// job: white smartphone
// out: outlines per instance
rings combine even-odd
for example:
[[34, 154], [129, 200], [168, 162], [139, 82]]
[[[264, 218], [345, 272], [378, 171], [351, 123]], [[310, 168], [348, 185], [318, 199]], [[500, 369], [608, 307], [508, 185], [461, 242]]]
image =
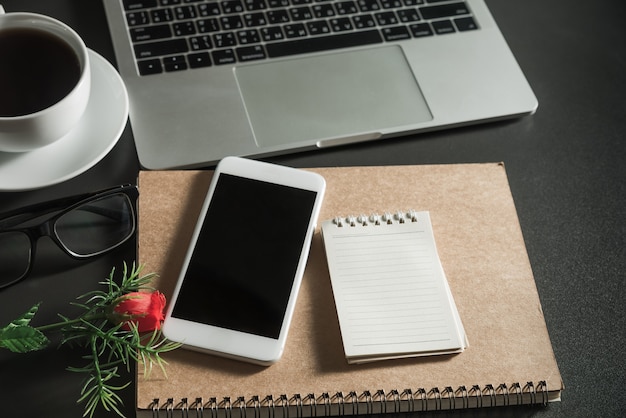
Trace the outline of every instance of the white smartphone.
[[322, 176], [311, 172], [237, 157], [227, 157], [220, 161], [216, 169], [198, 220], [163, 326], [163, 333], [170, 340], [182, 343], [188, 348], [264, 365], [273, 364], [282, 355], [325, 189], [325, 182]]

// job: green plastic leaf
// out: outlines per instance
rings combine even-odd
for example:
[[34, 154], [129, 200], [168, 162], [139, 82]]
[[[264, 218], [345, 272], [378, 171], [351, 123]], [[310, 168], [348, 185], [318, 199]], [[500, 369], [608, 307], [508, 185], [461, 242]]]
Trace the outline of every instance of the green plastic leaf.
[[0, 330], [1, 332], [13, 327], [25, 326], [29, 325], [30, 322], [34, 316], [37, 312], [40, 304], [39, 303], [31, 307], [30, 310], [18, 318], [14, 320], [8, 325]]
[[18, 325], [16, 326], [10, 326], [0, 331], [0, 347], [6, 348], [15, 353], [24, 353], [39, 350], [47, 346], [49, 341], [43, 333], [36, 329], [28, 325]]

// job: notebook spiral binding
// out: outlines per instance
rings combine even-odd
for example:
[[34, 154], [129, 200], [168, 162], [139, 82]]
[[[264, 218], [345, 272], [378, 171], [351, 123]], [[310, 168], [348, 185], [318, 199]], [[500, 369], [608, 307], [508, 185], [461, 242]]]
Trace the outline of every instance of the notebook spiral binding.
[[410, 210], [406, 212], [399, 211], [394, 214], [387, 212], [382, 215], [379, 215], [375, 213], [369, 216], [365, 215], [341, 217], [337, 217], [333, 219], [333, 223], [338, 227], [348, 226], [353, 227], [358, 226], [377, 225], [412, 222], [418, 222], [418, 213], [414, 210]]
[[154, 418], [160, 417], [162, 411], [167, 418], [178, 416], [186, 418], [293, 418], [327, 416], [346, 416], [370, 414], [435, 411], [517, 405], [547, 404], [550, 399], [546, 381], [536, 383], [528, 382], [523, 386], [519, 383], [481, 386], [476, 384], [471, 387], [461, 386], [455, 390], [451, 387], [433, 388], [428, 391], [422, 388], [416, 390], [406, 389], [402, 391], [394, 390], [387, 392], [383, 390], [346, 393], [338, 392], [333, 395], [325, 392], [318, 396], [312, 393], [305, 396], [297, 393], [290, 398], [286, 395], [281, 395], [276, 399], [269, 395], [262, 399], [254, 395], [251, 399], [224, 397], [221, 401], [214, 397], [205, 402], [201, 397], [189, 402], [188, 398], [183, 398], [177, 403], [173, 398], [169, 398], [163, 403], [156, 397], [148, 407]]

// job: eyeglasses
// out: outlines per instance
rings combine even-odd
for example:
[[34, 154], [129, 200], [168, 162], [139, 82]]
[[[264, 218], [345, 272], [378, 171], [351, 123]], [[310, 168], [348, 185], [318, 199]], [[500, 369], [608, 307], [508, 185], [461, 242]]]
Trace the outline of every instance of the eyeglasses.
[[[22, 208], [0, 215], [0, 289], [10, 286], [27, 277], [31, 272], [39, 237], [48, 236], [67, 254], [76, 259], [83, 259], [103, 254], [112, 250], [127, 241], [135, 232], [136, 222], [134, 207], [138, 194], [137, 187], [129, 185], [124, 185], [101, 191], [46, 202]], [[48, 216], [44, 221], [35, 222], [44, 216]]]

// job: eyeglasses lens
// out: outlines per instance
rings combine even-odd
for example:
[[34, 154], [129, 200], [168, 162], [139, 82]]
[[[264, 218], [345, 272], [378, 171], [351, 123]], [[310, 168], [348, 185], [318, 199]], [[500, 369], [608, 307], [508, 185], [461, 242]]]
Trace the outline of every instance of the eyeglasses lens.
[[113, 248], [126, 240], [133, 234], [135, 227], [135, 222], [130, 201], [125, 194], [115, 194], [91, 201], [77, 207], [61, 216], [55, 224], [55, 232], [62, 245], [71, 253], [77, 256], [90, 256], [99, 254]]
[[11, 231], [7, 232], [0, 232], [0, 288], [4, 286], [12, 283], [20, 279], [28, 272], [30, 263], [31, 253], [31, 243], [29, 238], [24, 232]]

